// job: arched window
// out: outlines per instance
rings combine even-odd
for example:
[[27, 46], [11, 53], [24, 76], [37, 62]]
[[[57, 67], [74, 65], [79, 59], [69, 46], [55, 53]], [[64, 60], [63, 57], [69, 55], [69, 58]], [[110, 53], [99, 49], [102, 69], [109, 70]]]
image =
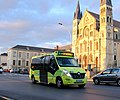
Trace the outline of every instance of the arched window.
[[98, 50], [98, 42], [96, 42], [96, 50]]
[[107, 22], [109, 22], [109, 17], [107, 17]]
[[110, 17], [110, 22], [111, 24], [112, 20]]
[[116, 39], [118, 39], [118, 35], [116, 33]]
[[92, 41], [90, 41], [90, 51], [92, 51]]
[[103, 18], [103, 22], [105, 22], [105, 18]]
[[90, 62], [93, 62], [93, 57], [91, 53], [89, 58], [90, 60]]
[[87, 43], [88, 42], [84, 41], [84, 47], [85, 53], [87, 50]]
[[96, 57], [96, 69], [98, 66], [98, 57]]

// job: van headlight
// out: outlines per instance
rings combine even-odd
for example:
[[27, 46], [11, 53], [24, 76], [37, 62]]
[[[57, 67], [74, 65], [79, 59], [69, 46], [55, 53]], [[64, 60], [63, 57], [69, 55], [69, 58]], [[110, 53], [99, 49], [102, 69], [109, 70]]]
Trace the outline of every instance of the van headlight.
[[72, 77], [71, 74], [66, 70], [63, 70], [63, 73], [69, 77], [73, 78]]
[[87, 77], [87, 74], [85, 72], [85, 77]]

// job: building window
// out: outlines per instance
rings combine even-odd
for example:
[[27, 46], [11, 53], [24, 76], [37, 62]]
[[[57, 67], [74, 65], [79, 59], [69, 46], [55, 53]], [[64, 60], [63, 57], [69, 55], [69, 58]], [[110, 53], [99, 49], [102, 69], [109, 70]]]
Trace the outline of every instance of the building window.
[[103, 18], [103, 22], [105, 22], [105, 18]]
[[110, 17], [110, 22], [111, 24], [112, 20]]
[[29, 66], [29, 61], [26, 61], [26, 66]]
[[27, 58], [29, 58], [29, 53], [27, 53]]
[[98, 50], [98, 42], [96, 42], [96, 50]]
[[116, 33], [116, 39], [118, 39], [118, 35]]
[[92, 41], [90, 41], [90, 51], [92, 51]]
[[80, 44], [80, 53], [82, 53], [82, 44]]
[[76, 47], [76, 53], [78, 53], [78, 47]]
[[21, 60], [19, 60], [18, 63], [19, 66], [21, 66]]
[[23, 57], [21, 56], [21, 52], [19, 52], [19, 58]]
[[16, 51], [13, 52], [13, 57], [16, 57]]
[[107, 22], [109, 22], [109, 17], [107, 17]]
[[109, 38], [111, 34], [112, 33], [108, 32], [108, 36]]
[[14, 66], [16, 62], [17, 61], [13, 60], [13, 64]]
[[85, 53], [87, 50], [87, 44], [88, 43], [84, 42], [84, 47]]
[[90, 36], [93, 36], [93, 31], [91, 31], [90, 34]]
[[116, 55], [114, 55], [114, 60], [116, 60]]

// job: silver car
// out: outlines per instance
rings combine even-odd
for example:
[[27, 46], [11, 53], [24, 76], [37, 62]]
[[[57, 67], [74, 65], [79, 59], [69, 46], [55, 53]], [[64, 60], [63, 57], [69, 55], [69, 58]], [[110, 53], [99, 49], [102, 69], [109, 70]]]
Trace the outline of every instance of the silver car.
[[107, 69], [102, 72], [101, 73], [96, 75], [96, 76], [93, 77], [93, 81], [95, 85], [99, 85], [101, 83], [117, 83], [118, 86], [120, 86], [120, 68], [109, 68], [111, 69]]
[[3, 70], [1, 66], [0, 68], [0, 74], [4, 73], [3, 72]]

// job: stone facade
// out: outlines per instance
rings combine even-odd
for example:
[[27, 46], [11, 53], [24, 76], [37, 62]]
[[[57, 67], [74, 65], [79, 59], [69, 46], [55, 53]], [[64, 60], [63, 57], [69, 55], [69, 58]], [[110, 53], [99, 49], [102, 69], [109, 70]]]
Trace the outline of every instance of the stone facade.
[[1, 66], [5, 69], [7, 65], [7, 53], [4, 53], [0, 55], [0, 66]]
[[[100, 0], [100, 14], [98, 14], [91, 12], [86, 9], [83, 16], [82, 16], [81, 12], [79, 15], [80, 10], [79, 1], [77, 6], [76, 11], [74, 14], [73, 24], [72, 41], [72, 52], [74, 52], [76, 57], [81, 65], [84, 69], [88, 69], [88, 66], [92, 66], [90, 67], [97, 72], [104, 69], [111, 67], [119, 67], [120, 65], [120, 22], [113, 19], [112, 4], [111, 0]], [[77, 17], [80, 16], [82, 17]]]

